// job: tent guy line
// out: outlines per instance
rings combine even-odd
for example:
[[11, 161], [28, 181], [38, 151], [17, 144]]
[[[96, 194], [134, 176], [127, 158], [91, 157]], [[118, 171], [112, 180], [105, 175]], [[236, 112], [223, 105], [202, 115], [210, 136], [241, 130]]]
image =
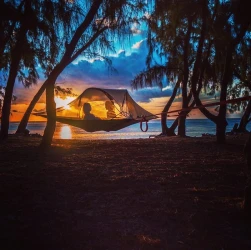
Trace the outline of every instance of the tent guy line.
[[224, 101], [215, 102], [209, 103], [203, 105], [192, 107], [185, 108], [181, 109], [171, 110], [173, 111], [162, 112], [154, 115], [157, 115], [173, 113], [185, 111], [189, 111], [195, 109], [199, 109], [213, 106], [229, 104], [230, 103], [236, 103], [238, 102], [251, 100], [251, 96], [244, 96], [246, 97], [234, 98], [236, 99], [231, 99]]
[[[190, 111], [194, 109], [199, 109], [213, 106], [229, 104], [230, 103], [234, 103], [238, 102], [251, 100], [251, 96], [246, 96], [244, 97], [243, 97], [231, 99], [224, 101], [215, 102], [209, 103], [203, 105], [192, 107], [185, 108], [181, 109], [172, 110], [172, 111], [163, 112], [155, 114], [156, 116], [158, 115], [174, 113], [178, 113], [186, 111]], [[140, 124], [140, 128], [142, 132], [147, 132], [148, 130], [148, 120], [145, 118], [148, 116], [143, 116], [141, 119]], [[145, 129], [143, 129], [143, 124], [145, 121], [146, 125]], [[180, 116], [184, 116], [181, 114], [177, 114], [179, 115], [172, 115], [178, 117]], [[167, 117], [170, 117], [168, 114]]]

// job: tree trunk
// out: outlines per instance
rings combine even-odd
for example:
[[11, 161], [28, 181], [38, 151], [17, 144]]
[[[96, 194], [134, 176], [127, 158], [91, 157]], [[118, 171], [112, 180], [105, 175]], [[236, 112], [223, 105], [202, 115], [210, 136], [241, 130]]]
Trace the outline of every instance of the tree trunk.
[[43, 85], [40, 88], [37, 93], [33, 98], [28, 107], [24, 115], [23, 116], [21, 121], [16, 132], [16, 134], [21, 133], [25, 133], [26, 128], [32, 111], [34, 108], [36, 104], [45, 90], [46, 88], [47, 81], [45, 81]]
[[[226, 141], [226, 127], [228, 124], [226, 120], [226, 104], [220, 106], [220, 111], [216, 121], [216, 137], [217, 143], [222, 144], [224, 144]], [[221, 96], [224, 96], [225, 94], [225, 97], [222, 97], [221, 100], [222, 101], [226, 100], [226, 93], [224, 94], [224, 87], [221, 91]]]
[[12, 100], [13, 92], [15, 81], [17, 74], [19, 64], [21, 57], [21, 55], [17, 55], [17, 56], [13, 58], [11, 65], [8, 79], [6, 87], [5, 92], [4, 100], [2, 110], [1, 127], [0, 140], [4, 140], [8, 138], [9, 121], [9, 117], [11, 112], [11, 104]]
[[23, 51], [23, 47], [30, 24], [29, 16], [30, 6], [30, 2], [27, 1], [25, 10], [24, 14], [24, 18], [21, 22], [20, 30], [18, 31], [16, 35], [17, 39], [15, 46], [11, 52], [11, 61], [9, 73], [8, 80], [6, 85], [5, 94], [2, 111], [1, 126], [0, 140], [4, 140], [8, 138], [9, 123], [9, 119], [11, 111], [11, 105], [16, 76], [17, 76], [19, 66]]
[[161, 121], [162, 131], [161, 135], [173, 136], [177, 135], [174, 132], [174, 130], [168, 128], [166, 123], [167, 121], [167, 113], [172, 104], [172, 103], [176, 96], [178, 88], [179, 88], [180, 83], [180, 79], [178, 79], [178, 81], [176, 83], [171, 96], [164, 108], [161, 115]]
[[[223, 78], [221, 84], [221, 90], [220, 101], [222, 102], [226, 101], [227, 93], [227, 87], [230, 82], [231, 82], [232, 78], [233, 69], [232, 68], [232, 62], [233, 58], [232, 56], [236, 46], [238, 45], [243, 38], [249, 26], [249, 22], [246, 22], [241, 25], [239, 34], [236, 37], [232, 43], [228, 46], [227, 51]], [[217, 124], [216, 130], [217, 142], [220, 143], [225, 143], [226, 137], [226, 128], [227, 124], [226, 119], [226, 104], [222, 104], [224, 105], [220, 105], [220, 107]]]
[[246, 127], [249, 121], [249, 117], [251, 112], [251, 101], [249, 100], [248, 104], [242, 117], [238, 128], [237, 131], [238, 132], [247, 132], [247, 131]]
[[[183, 62], [183, 72], [182, 91], [182, 109], [184, 109], [188, 108], [189, 99], [188, 96], [187, 91], [187, 87], [189, 76], [189, 61], [188, 57], [190, 45], [190, 40], [191, 36], [192, 26], [193, 17], [191, 16], [192, 17], [188, 18], [188, 26], [184, 41], [184, 45]], [[186, 116], [182, 115], [181, 114], [178, 118], [178, 135], [184, 137], [186, 136]]]
[[186, 116], [182, 116], [184, 115], [180, 116], [179, 115], [178, 122], [178, 135], [184, 137], [186, 136]]
[[54, 84], [56, 80], [55, 78], [55, 81], [50, 81], [46, 87], [46, 104], [47, 118], [47, 122], [43, 137], [41, 142], [40, 147], [45, 148], [47, 148], [51, 146], [53, 135], [55, 131], [56, 125], [56, 104], [54, 100]]
[[[221, 82], [221, 86], [220, 101], [224, 103], [226, 101], [227, 95], [227, 87], [230, 82], [232, 78], [232, 71], [231, 67], [232, 61], [232, 56], [234, 48], [232, 46], [228, 46], [227, 54], [225, 60], [225, 64], [223, 78]], [[221, 144], [226, 142], [226, 128], [227, 124], [226, 117], [226, 111], [227, 109], [226, 104], [221, 104], [223, 105], [220, 105], [219, 113], [217, 118], [216, 129], [216, 134], [217, 142]]]
[[228, 123], [227, 122], [225, 118], [223, 117], [217, 121], [216, 124], [216, 133], [217, 143], [222, 144], [224, 144], [226, 141], [226, 127]]
[[247, 183], [244, 194], [244, 210], [249, 218], [251, 218], [251, 134], [250, 132], [249, 137], [245, 145], [244, 151], [246, 156], [247, 164]]
[[[186, 135], [186, 116], [184, 115], [179, 115], [178, 120], [178, 135], [182, 137], [185, 137]], [[183, 82], [182, 91], [182, 109], [186, 109], [188, 108], [188, 104], [187, 87], [187, 82], [186, 78], [189, 78], [185, 76], [184, 78], [185, 78]], [[188, 71], [184, 73], [184, 75], [188, 75]]]
[[169, 136], [176, 136], [176, 135], [173, 129], [167, 127], [167, 113], [162, 113], [161, 115], [161, 119], [162, 133], [159, 135], [164, 136], [162, 135]]

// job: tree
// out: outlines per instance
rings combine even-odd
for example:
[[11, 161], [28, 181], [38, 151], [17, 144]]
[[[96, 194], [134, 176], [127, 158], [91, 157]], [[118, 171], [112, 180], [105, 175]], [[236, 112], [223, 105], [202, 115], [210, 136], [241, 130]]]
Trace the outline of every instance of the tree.
[[[36, 69], [36, 64], [39, 61], [43, 69], [49, 70], [54, 63], [54, 59], [58, 53], [56, 36], [55, 35], [57, 25], [56, 21], [63, 18], [69, 20], [67, 13], [70, 13], [69, 3], [62, 1], [30, 1], [13, 1], [12, 4], [2, 3], [6, 8], [18, 14], [16, 18], [11, 19], [2, 18], [1, 23], [1, 27], [6, 24], [7, 32], [0, 32], [4, 39], [1, 45], [0, 50], [1, 54], [0, 57], [4, 59], [2, 62], [1, 67], [8, 71], [8, 77], [2, 111], [1, 129], [0, 138], [2, 141], [8, 137], [9, 119], [13, 90], [16, 78], [22, 82], [26, 88], [32, 84], [36, 83], [38, 76]], [[48, 59], [48, 54], [53, 57], [49, 58]], [[49, 43], [52, 46], [45, 46]], [[65, 15], [61, 15], [63, 12]], [[66, 30], [70, 30], [68, 27]], [[44, 59], [46, 63], [43, 62]]]
[[21, 16], [21, 10], [23, 6], [24, 2], [25, 1], [21, 1], [18, 6], [18, 3], [16, 7], [16, 8], [10, 3], [6, 3], [2, 0], [0, 3], [0, 69], [5, 68], [7, 63], [6, 56], [4, 52], [7, 44], [11, 39], [14, 29], [18, 21], [20, 20]]
[[143, 5], [141, 1], [113, 1], [95, 0], [91, 2], [89, 1], [85, 2], [86, 12], [82, 21], [78, 26], [72, 36], [68, 37], [68, 41], [63, 48], [57, 63], [52, 69], [43, 85], [33, 99], [32, 102], [25, 114], [25, 124], [35, 104], [45, 89], [46, 89], [46, 99], [47, 123], [42, 140], [41, 145], [43, 147], [47, 147], [51, 145], [52, 137], [55, 129], [56, 121], [54, 94], [54, 85], [57, 78], [67, 65], [76, 59], [80, 55], [84, 53], [86, 57], [95, 57], [100, 56], [100, 53], [104, 54], [104, 53], [113, 49], [111, 40], [119, 39], [121, 35], [129, 35], [130, 25], [135, 20], [132, 15], [134, 11], [141, 10], [144, 5]]
[[26, 36], [27, 33], [30, 28], [29, 17], [31, 13], [31, 7], [29, 2], [28, 1], [23, 5], [25, 5], [25, 9], [24, 14], [20, 21], [20, 27], [16, 35], [16, 41], [15, 45], [14, 45], [10, 55], [11, 59], [9, 72], [9, 76], [7, 82], [5, 91], [5, 95], [2, 109], [1, 130], [0, 138], [3, 139], [7, 138], [9, 123], [9, 119], [11, 106], [11, 102], [14, 85], [18, 70], [18, 67], [21, 59], [22, 49], [24, 45]]
[[[5, 87], [4, 87], [0, 85], [0, 118], [1, 120], [2, 112], [2, 107], [5, 94]], [[17, 98], [14, 94], [12, 97], [12, 101], [15, 101]]]
[[[131, 84], [132, 88], [137, 90], [139, 88], [149, 87], [153, 87], [155, 85], [162, 89], [163, 87], [162, 81], [165, 77], [168, 79], [173, 79], [173, 77], [170, 73], [168, 67], [169, 66], [154, 65], [156, 66], [151, 67], [146, 70], [141, 72], [133, 79]], [[161, 118], [162, 134], [161, 132], [160, 136], [168, 135], [169, 136], [173, 136], [175, 135], [174, 131], [176, 127], [174, 129], [170, 129], [168, 128], [166, 123], [167, 119], [167, 113], [173, 102], [180, 87], [181, 80], [181, 76], [177, 77], [175, 86], [174, 87], [172, 94], [170, 98], [165, 106], [162, 111]]]
[[[182, 94], [182, 108], [187, 110], [188, 107], [193, 107], [196, 102], [191, 102], [192, 98], [191, 88], [190, 84], [191, 80], [191, 72], [193, 68], [196, 54], [196, 49], [194, 45], [196, 42], [196, 36], [198, 36], [198, 20], [201, 14], [196, 7], [198, 3], [195, 1], [183, 1], [178, 4], [173, 1], [156, 1], [155, 9], [146, 20], [149, 28], [149, 34], [148, 38], [149, 52], [147, 59], [147, 69], [134, 78], [132, 88], [143, 87], [151, 87], [153, 83], [162, 88], [162, 84], [163, 76], [170, 80], [171, 79], [175, 79], [176, 83], [171, 97], [162, 112], [162, 135], [174, 135], [174, 131], [178, 124], [178, 135], [185, 136], [186, 132], [185, 123], [188, 112], [182, 112], [178, 117], [169, 130], [166, 125], [166, 115], [175, 97], [178, 88], [181, 88]], [[162, 59], [166, 60], [165, 64], [152, 66], [154, 53], [157, 53]], [[202, 83], [201, 81], [196, 91], [200, 92]], [[205, 69], [205, 63], [203, 62], [202, 68]], [[210, 50], [210, 44], [207, 49]]]
[[72, 91], [72, 88], [68, 88], [68, 87], [66, 88], [62, 87], [58, 84], [56, 84], [54, 89], [55, 93], [55, 96], [58, 96], [62, 98], [63, 99], [64, 99], [68, 96], [76, 97], [78, 95], [76, 94]]
[[[250, 35], [250, 30], [239, 45], [238, 50], [233, 59], [234, 68], [233, 77], [234, 75], [234, 80], [228, 91], [229, 91], [229, 95], [233, 98], [250, 95], [251, 89], [251, 77], [250, 79], [251, 66]], [[246, 127], [250, 121], [251, 107], [251, 100], [244, 102], [235, 104], [230, 107], [232, 112], [243, 112], [240, 122], [237, 129], [235, 129], [235, 132], [247, 132]]]
[[[209, 39], [213, 41], [213, 47], [211, 55], [211, 62], [208, 68], [211, 68], [211, 76], [213, 81], [212, 85], [218, 82], [220, 89], [220, 100], [222, 103], [219, 108], [219, 114], [215, 115], [211, 113], [205, 108], [200, 108], [201, 111], [205, 116], [216, 124], [216, 134], [218, 143], [225, 143], [225, 135], [227, 123], [226, 120], [226, 104], [224, 104], [227, 98], [227, 89], [233, 79], [232, 75], [233, 69], [233, 59], [232, 59], [237, 47], [245, 35], [250, 23], [248, 19], [244, 18], [240, 23], [237, 19], [236, 4], [239, 6], [238, 11], [243, 9], [243, 2], [238, 2], [228, 3], [217, 1], [216, 0], [214, 5], [209, 5], [207, 1], [203, 1], [203, 11], [201, 32], [198, 44], [198, 49], [192, 80], [192, 89], [195, 102], [197, 106], [201, 106], [202, 104], [196, 91], [196, 87], [198, 83], [200, 68], [201, 63], [203, 59], [205, 45], [207, 44]], [[212, 7], [215, 11], [211, 11]], [[214, 16], [210, 14], [214, 12]]]

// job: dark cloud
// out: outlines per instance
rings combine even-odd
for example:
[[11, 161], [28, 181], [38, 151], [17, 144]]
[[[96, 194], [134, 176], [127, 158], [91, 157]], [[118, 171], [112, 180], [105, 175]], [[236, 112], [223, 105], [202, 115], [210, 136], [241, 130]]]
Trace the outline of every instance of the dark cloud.
[[83, 90], [88, 87], [113, 88], [124, 88], [128, 89], [131, 94], [135, 99], [136, 101], [149, 102], [151, 98], [157, 97], [170, 96], [171, 90], [162, 91], [158, 88], [150, 88], [132, 91], [131, 86], [131, 82], [136, 75], [145, 68], [146, 53], [147, 53], [146, 41], [142, 40], [136, 44], [135, 48], [130, 55], [126, 55], [126, 51], [121, 51], [116, 58], [115, 56], [109, 58], [112, 60], [112, 66], [116, 71], [110, 71], [104, 61], [97, 60], [93, 62], [84, 61], [80, 61], [76, 64], [69, 65], [61, 75], [59, 79], [61, 81], [71, 85], [74, 89]]
[[92, 63], [87, 61], [81, 61], [76, 64], [72, 64], [67, 67], [63, 72], [58, 80], [61, 81], [71, 81], [79, 84], [79, 80], [82, 80], [84, 86], [91, 86], [115, 88], [130, 88], [131, 81], [135, 76], [135, 75], [145, 68], [145, 60], [146, 48], [144, 43], [142, 43], [143, 48], [138, 48], [137, 52], [133, 52], [131, 55], [127, 56], [125, 51], [120, 52], [117, 57], [114, 56], [109, 58], [112, 62], [112, 67], [116, 70], [109, 70], [108, 66], [105, 62], [100, 60], [96, 60]]
[[131, 96], [132, 96], [135, 101], [142, 102], [151, 102], [149, 101], [153, 98], [163, 97], [167, 97], [171, 95], [172, 94], [172, 90], [171, 89], [163, 90], [163, 92], [160, 88], [156, 87], [152, 87], [154, 88], [141, 89], [136, 91], [129, 91]]

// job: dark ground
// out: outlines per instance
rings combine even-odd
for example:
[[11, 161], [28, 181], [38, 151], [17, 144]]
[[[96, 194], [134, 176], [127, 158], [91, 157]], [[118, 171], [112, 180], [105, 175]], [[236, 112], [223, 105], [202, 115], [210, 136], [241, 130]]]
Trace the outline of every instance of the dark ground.
[[194, 249], [208, 250], [251, 249], [251, 224], [247, 220], [242, 209], [243, 196], [246, 179], [246, 166], [243, 148], [246, 137], [229, 137], [226, 145], [217, 145], [214, 138], [175, 138], [95, 141], [54, 140], [52, 148], [47, 152], [40, 152], [38, 146], [41, 138], [19, 137], [12, 136], [6, 143], [0, 145], [0, 190], [1, 194], [0, 215], [0, 249], [6, 250], [10, 249], [81, 250], [104, 250], [140, 250], [161, 249], [165, 250]]

